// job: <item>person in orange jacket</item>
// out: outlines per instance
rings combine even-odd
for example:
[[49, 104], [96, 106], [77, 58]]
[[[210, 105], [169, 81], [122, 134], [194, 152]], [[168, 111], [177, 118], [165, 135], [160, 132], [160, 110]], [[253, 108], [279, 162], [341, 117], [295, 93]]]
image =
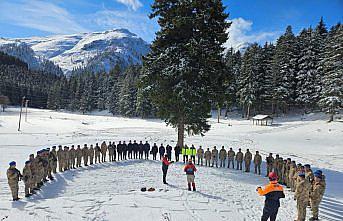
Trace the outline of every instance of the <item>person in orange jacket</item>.
[[266, 221], [270, 218], [270, 221], [275, 221], [277, 216], [278, 210], [280, 206], [280, 198], [285, 198], [284, 192], [283, 191], [283, 187], [279, 184], [278, 183], [278, 178], [275, 172], [270, 172], [268, 176], [270, 182], [264, 188], [264, 190], [262, 187], [258, 187], [256, 190], [260, 196], [265, 196], [265, 204], [263, 210], [263, 214], [261, 218], [261, 221]]
[[174, 163], [174, 161], [168, 161], [168, 156], [166, 153], [162, 159], [162, 165], [163, 179], [163, 183], [165, 184], [169, 184], [166, 181], [166, 179], [168, 168], [170, 164]]
[[193, 187], [193, 191], [196, 191], [195, 182], [194, 183], [195, 177], [195, 175], [194, 175], [197, 170], [195, 166], [192, 161], [192, 159], [189, 159], [188, 163], [184, 168], [184, 172], [186, 172], [188, 185], [188, 190], [191, 191], [191, 186]]

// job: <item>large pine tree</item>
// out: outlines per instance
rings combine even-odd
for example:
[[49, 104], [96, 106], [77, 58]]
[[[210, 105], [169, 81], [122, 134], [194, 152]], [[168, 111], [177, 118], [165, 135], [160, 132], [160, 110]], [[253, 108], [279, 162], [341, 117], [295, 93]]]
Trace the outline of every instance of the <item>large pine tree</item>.
[[156, 107], [158, 116], [165, 120], [167, 124], [177, 128], [178, 132], [178, 140], [177, 145], [183, 146], [185, 129], [190, 134], [202, 134], [211, 128], [207, 120], [211, 109], [211, 101], [216, 99], [214, 88], [221, 88], [221, 80], [225, 69], [222, 58], [222, 54], [224, 50], [222, 45], [227, 39], [227, 33], [225, 32], [229, 25], [226, 21], [228, 16], [224, 11], [222, 1], [218, 0], [196, 0], [192, 1], [182, 0], [157, 0], [153, 3], [151, 18], [158, 18], [158, 22], [161, 28], [157, 33], [151, 47], [151, 52], [144, 58], [144, 89], [148, 91], [152, 101]]
[[343, 24], [338, 24], [333, 27], [328, 36], [325, 46], [324, 59], [322, 60], [323, 70], [324, 75], [322, 79], [323, 89], [322, 88], [321, 98], [319, 102], [320, 106], [330, 114], [330, 122], [334, 120], [334, 116], [337, 110], [343, 108]]
[[291, 26], [288, 26], [285, 33], [277, 40], [275, 52], [273, 58], [273, 70], [272, 68], [274, 83], [273, 81], [272, 104], [272, 110], [273, 114], [277, 112], [280, 107], [285, 113], [289, 106], [295, 103], [296, 80], [295, 75], [296, 73], [298, 49], [297, 46], [296, 38], [293, 34]]

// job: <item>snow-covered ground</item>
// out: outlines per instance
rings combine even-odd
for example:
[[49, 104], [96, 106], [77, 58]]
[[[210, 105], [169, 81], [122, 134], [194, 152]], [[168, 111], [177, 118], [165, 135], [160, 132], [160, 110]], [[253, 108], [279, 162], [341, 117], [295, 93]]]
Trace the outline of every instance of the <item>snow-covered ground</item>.
[[[17, 131], [18, 117], [18, 108], [9, 108], [5, 114], [0, 112], [0, 220], [260, 220], [264, 199], [255, 193], [256, 186], [267, 183], [266, 178], [233, 170], [200, 167], [196, 178], [198, 192], [193, 193], [186, 190], [186, 181], [182, 171], [182, 164], [175, 164], [170, 167], [168, 178], [170, 186], [161, 185], [161, 170], [159, 162], [147, 161], [130, 161], [97, 165], [56, 175], [57, 180], [45, 186], [39, 194], [29, 199], [24, 199], [19, 202], [11, 202], [5, 173], [9, 161], [16, 160], [20, 169], [29, 154], [41, 148], [59, 144], [89, 144], [103, 141], [136, 140], [146, 140], [150, 142], [175, 144], [176, 132], [159, 120], [131, 119], [107, 116], [82, 115], [45, 110], [29, 109], [28, 122], [23, 121], [21, 133]], [[326, 123], [324, 115], [320, 114], [305, 115], [276, 119], [275, 126], [271, 127], [252, 126], [251, 122], [234, 117], [218, 124], [215, 119], [211, 120], [212, 130], [203, 136], [186, 137], [186, 143], [204, 147], [221, 146], [254, 150], [259, 150], [264, 155], [270, 152], [277, 153], [284, 157], [291, 157], [300, 162], [312, 164], [315, 168], [322, 168], [327, 178], [327, 191], [321, 207], [321, 220], [343, 220], [343, 126], [342, 122]], [[295, 218], [296, 211], [292, 193], [286, 191], [286, 198], [282, 202], [278, 220], [291, 220]], [[156, 187], [156, 192], [140, 192], [140, 187]]]

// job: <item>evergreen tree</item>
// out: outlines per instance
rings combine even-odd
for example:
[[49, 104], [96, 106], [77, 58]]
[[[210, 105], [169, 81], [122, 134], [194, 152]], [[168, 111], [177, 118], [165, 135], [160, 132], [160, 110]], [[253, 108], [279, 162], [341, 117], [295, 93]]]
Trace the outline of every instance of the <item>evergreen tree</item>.
[[288, 26], [285, 33], [277, 40], [274, 57], [273, 58], [273, 75], [274, 83], [273, 81], [272, 104], [272, 113], [275, 114], [280, 107], [285, 113], [290, 104], [291, 105], [294, 104], [295, 99], [296, 81], [295, 77], [296, 71], [298, 50], [297, 45], [296, 38], [293, 33], [291, 26]]
[[151, 18], [158, 18], [158, 22], [161, 28], [151, 46], [151, 51], [145, 58], [143, 62], [145, 76], [143, 80], [144, 89], [148, 91], [153, 103], [156, 107], [158, 116], [165, 120], [167, 124], [177, 128], [178, 132], [178, 145], [183, 147], [184, 135], [184, 129], [190, 134], [202, 134], [211, 128], [207, 121], [211, 107], [211, 100], [215, 99], [214, 87], [221, 88], [222, 71], [224, 67], [221, 56], [223, 52], [222, 44], [227, 40], [226, 28], [229, 26], [225, 21], [228, 16], [225, 12], [221, 1], [217, 0], [199, 0], [191, 1], [167, 0], [157, 1], [153, 2]]
[[252, 108], [256, 108], [259, 103], [262, 92], [263, 76], [262, 57], [262, 50], [260, 46], [256, 43], [247, 48], [247, 49], [243, 56], [242, 63], [241, 74], [239, 78], [239, 88], [238, 93], [240, 104], [242, 105], [244, 114], [249, 120]]
[[343, 24], [338, 24], [332, 28], [328, 35], [325, 47], [324, 59], [322, 61], [324, 75], [322, 79], [323, 89], [321, 94], [321, 98], [319, 102], [320, 106], [330, 114], [330, 122], [334, 120], [334, 116], [337, 110], [343, 108]]
[[269, 43], [265, 43], [264, 47], [262, 49], [262, 66], [263, 71], [264, 81], [261, 86], [262, 88], [263, 93], [261, 95], [261, 99], [263, 103], [261, 106], [265, 111], [270, 110], [273, 102], [273, 91], [276, 84], [275, 83], [276, 79], [275, 78], [276, 75], [273, 74], [273, 58], [275, 51], [275, 47], [273, 44]]
[[316, 104], [318, 100], [319, 96], [319, 86], [317, 83], [317, 79], [320, 78], [317, 71], [318, 55], [315, 50], [313, 41], [313, 33], [311, 28], [307, 29], [304, 29], [301, 33], [298, 38], [299, 51], [298, 68], [297, 66], [298, 72], [296, 76], [297, 82], [297, 96], [296, 100], [299, 104], [304, 106], [306, 112], [308, 107], [313, 108], [314, 104]]
[[120, 113], [124, 116], [131, 117], [135, 117], [136, 115], [137, 90], [137, 86], [139, 75], [140, 70], [136, 67], [134, 66], [130, 66], [130, 67], [126, 69], [125, 74], [124, 72], [125, 77], [122, 88], [121, 88], [119, 105]]
[[119, 114], [119, 100], [121, 88], [120, 76], [122, 71], [120, 65], [116, 65], [109, 73], [109, 88], [108, 93], [109, 91], [107, 102], [108, 111], [114, 115]]

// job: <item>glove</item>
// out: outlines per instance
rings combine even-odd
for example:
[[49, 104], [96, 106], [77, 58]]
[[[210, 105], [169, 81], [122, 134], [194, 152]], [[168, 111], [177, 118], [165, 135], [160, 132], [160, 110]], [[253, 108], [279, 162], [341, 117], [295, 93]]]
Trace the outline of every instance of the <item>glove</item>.
[[259, 185], [256, 189], [257, 192], [259, 188], [260, 190], [261, 188]]
[[174, 161], [169, 162], [172, 163], [174, 163]]

